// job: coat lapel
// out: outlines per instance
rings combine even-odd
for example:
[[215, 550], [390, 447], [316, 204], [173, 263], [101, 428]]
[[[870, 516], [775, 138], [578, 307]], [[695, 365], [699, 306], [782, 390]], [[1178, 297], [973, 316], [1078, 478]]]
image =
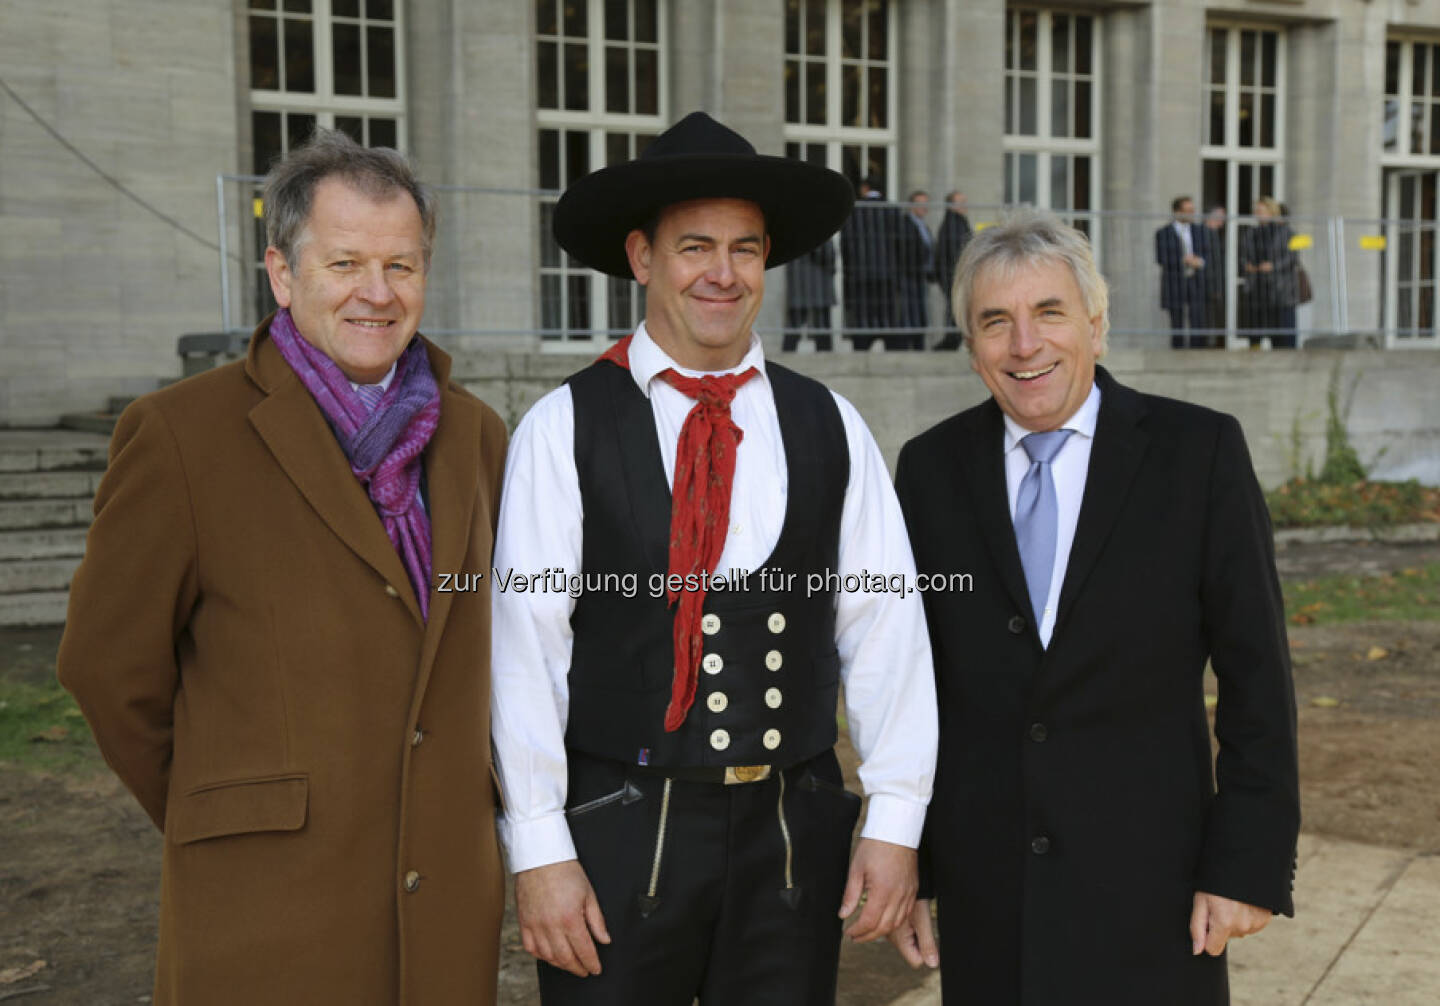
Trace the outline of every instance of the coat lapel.
[[1101, 400], [1079, 516], [1062, 587], [1053, 641], [1065, 624], [1083, 585], [1103, 550], [1119, 516], [1141, 463], [1149, 438], [1138, 425], [1146, 410], [1142, 399], [1136, 392], [1119, 384], [1101, 367], [1097, 367], [1097, 383], [1100, 388]]
[[973, 510], [979, 522], [994, 565], [1006, 590], [1019, 610], [1028, 613], [1030, 604], [1009, 507], [1003, 453], [1003, 422], [1001, 410], [992, 398], [973, 413], [973, 424], [957, 445], [963, 477], [962, 482], [972, 497]]
[[268, 396], [249, 412], [250, 422], [293, 484], [332, 531], [389, 584], [396, 589], [417, 623], [422, 623], [419, 607], [404, 567], [368, 497], [353, 474], [337, 439], [312, 397], [268, 338], [268, 318], [253, 334], [245, 371]]

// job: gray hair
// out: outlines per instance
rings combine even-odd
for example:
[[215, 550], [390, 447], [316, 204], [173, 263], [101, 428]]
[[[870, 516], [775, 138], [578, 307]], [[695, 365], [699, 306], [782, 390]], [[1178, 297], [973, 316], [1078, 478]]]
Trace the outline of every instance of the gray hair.
[[1087, 317], [1100, 317], [1100, 356], [1105, 352], [1109, 323], [1108, 310], [1109, 296], [1108, 285], [1097, 269], [1088, 237], [1047, 211], [1026, 209], [1011, 212], [998, 224], [980, 229], [965, 248], [958, 265], [951, 293], [954, 316], [964, 335], [967, 348], [971, 348], [974, 335], [969, 329], [968, 310], [976, 279], [982, 270], [996, 268], [1011, 274], [1020, 267], [1046, 263], [1060, 263], [1068, 267], [1081, 293]]
[[410, 194], [421, 216], [424, 260], [428, 270], [436, 227], [436, 205], [432, 193], [419, 182], [409, 161], [393, 148], [366, 148], [340, 130], [317, 128], [307, 143], [273, 165], [266, 177], [263, 198], [267, 243], [279, 250], [292, 269], [296, 267], [318, 183], [334, 176], [372, 199], [387, 200], [402, 192]]

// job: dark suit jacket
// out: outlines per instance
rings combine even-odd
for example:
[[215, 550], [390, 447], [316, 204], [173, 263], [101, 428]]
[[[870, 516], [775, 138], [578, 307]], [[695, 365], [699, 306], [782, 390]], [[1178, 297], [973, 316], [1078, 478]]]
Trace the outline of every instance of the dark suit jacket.
[[[1203, 305], [1205, 296], [1205, 267], [1197, 270], [1189, 276], [1185, 275], [1184, 258], [1184, 246], [1174, 229], [1173, 222], [1169, 222], [1155, 232], [1155, 261], [1161, 266], [1161, 307], [1167, 309], [1187, 304]], [[1203, 225], [1193, 223], [1189, 225], [1194, 254], [1206, 260], [1207, 268], [1211, 260], [1208, 250], [1208, 233]]]
[[935, 259], [935, 281], [949, 301], [956, 268], [960, 257], [972, 236], [971, 226], [966, 215], [947, 210], [936, 238]]
[[[1050, 646], [1042, 649], [1032, 618], [1005, 490], [1002, 413], [992, 398], [908, 442], [898, 459], [897, 486], [920, 573], [972, 572], [973, 591], [925, 594], [937, 679], [941, 735], [935, 788], [921, 862], [940, 904], [946, 1002], [1081, 1006], [1210, 1006], [1228, 1001], [1224, 959], [1191, 956], [1188, 922], [1194, 891], [1203, 890], [1289, 914], [1299, 814], [1293, 689], [1268, 516], [1237, 421], [1218, 412], [1125, 389], [1100, 368], [1101, 403], [1084, 496]], [[1214, 777], [1202, 680], [1208, 658], [1219, 676], [1218, 757]]]

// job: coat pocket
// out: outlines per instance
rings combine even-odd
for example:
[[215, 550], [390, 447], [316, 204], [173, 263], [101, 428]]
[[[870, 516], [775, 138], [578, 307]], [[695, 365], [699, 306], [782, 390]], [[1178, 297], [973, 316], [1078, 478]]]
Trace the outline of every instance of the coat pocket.
[[165, 834], [174, 844], [184, 844], [218, 837], [251, 833], [300, 830], [306, 822], [308, 799], [308, 778], [304, 773], [233, 780], [200, 786], [169, 802]]

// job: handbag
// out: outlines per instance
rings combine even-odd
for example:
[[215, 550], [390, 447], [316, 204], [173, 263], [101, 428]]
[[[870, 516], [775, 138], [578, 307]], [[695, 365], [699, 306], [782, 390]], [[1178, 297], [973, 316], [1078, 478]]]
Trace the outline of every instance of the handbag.
[[1313, 299], [1313, 288], [1305, 266], [1297, 264], [1296, 270], [1297, 286], [1297, 303], [1302, 304], [1310, 303]]

